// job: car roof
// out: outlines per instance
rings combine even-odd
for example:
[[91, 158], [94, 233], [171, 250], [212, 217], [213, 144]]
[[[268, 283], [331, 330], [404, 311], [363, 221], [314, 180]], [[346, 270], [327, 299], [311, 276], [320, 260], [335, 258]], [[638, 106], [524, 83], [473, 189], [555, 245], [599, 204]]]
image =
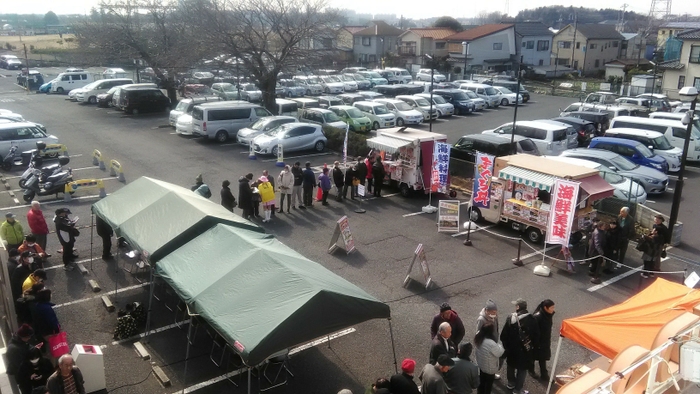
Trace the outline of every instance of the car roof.
[[462, 93], [464, 92], [460, 89], [452, 88], [451, 89], [447, 88], [445, 89], [434, 89], [433, 92], [436, 93]]
[[[538, 120], [532, 121], [517, 121], [515, 126], [524, 126], [535, 127], [544, 129], [549, 130], [561, 130], [559, 129], [570, 127], [570, 126], [565, 124], [561, 124], [561, 122], [557, 122], [557, 124]], [[512, 124], [512, 121], [503, 125], [499, 126], [500, 127]]]
[[354, 103], [353, 104], [353, 105], [358, 104], [370, 106], [374, 107], [375, 106], [384, 106], [384, 104], [380, 102], [374, 101], [358, 101]]
[[646, 124], [659, 125], [671, 127], [673, 126], [677, 127], [682, 124], [681, 120], [664, 119], [654, 118], [644, 118], [632, 116], [619, 116], [612, 119], [613, 122], [622, 121], [637, 122], [641, 124]]
[[294, 101], [287, 99], [280, 98], [276, 98], [275, 100], [276, 104], [299, 104], [295, 101]]
[[354, 106], [348, 105], [335, 105], [328, 108], [334, 108], [347, 110], [348, 109], [355, 108]]
[[277, 115], [279, 116], [271, 116], [259, 118], [261, 120], [269, 121], [276, 120], [288, 119], [297, 120], [296, 118], [292, 116], [288, 116], [284, 115], [285, 116], [281, 116]]
[[616, 153], [611, 151], [602, 149], [588, 148], [575, 148], [573, 149], [569, 149], [562, 152], [561, 155], [565, 156], [569, 156], [571, 154], [579, 154], [591, 157], [598, 157], [606, 159], [611, 159], [620, 155]]
[[6, 129], [8, 128], [29, 127], [37, 127], [36, 123], [26, 121], [22, 121], [20, 122], [16, 122], [0, 123], [0, 128]]
[[323, 114], [332, 113], [332, 111], [324, 108], [309, 108], [304, 111], [309, 112], [317, 112]]
[[611, 143], [619, 145], [622, 145], [630, 147], [635, 147], [639, 145], [643, 145], [640, 141], [632, 140], [623, 138], [609, 137], [596, 137], [591, 140], [591, 142], [595, 142], [595, 141]]
[[554, 120], [566, 123], [567, 122], [585, 125], [589, 124], [593, 124], [593, 122], [584, 119], [565, 116], [566, 117], [557, 117], [552, 119]]
[[606, 130], [606, 136], [608, 133], [613, 134], [619, 134], [630, 135], [645, 136], [651, 138], [657, 138], [664, 135], [661, 133], [656, 131], [650, 130], [639, 129], [631, 128], [610, 128]]
[[209, 102], [197, 104], [198, 107], [207, 108], [213, 108], [231, 106], [240, 106], [261, 107], [256, 104], [250, 103], [246, 101], [234, 100], [236, 101], [229, 101]]
[[401, 100], [388, 98], [381, 98], [375, 100], [376, 102], [385, 103], [390, 103], [394, 104], [399, 103], [405, 103]]
[[604, 165], [590, 160], [589, 160], [572, 157], [562, 156], [545, 156], [550, 159], [567, 163], [586, 167], [591, 168], [597, 169]]
[[[679, 112], [675, 113], [669, 112], [655, 112], [649, 115], [649, 119], [670, 120], [681, 120], [685, 117], [685, 112]], [[697, 118], [697, 116], [694, 117]]]
[[357, 97], [363, 97], [361, 94], [357, 93], [342, 93], [344, 94], [340, 94], [336, 97], [348, 97], [352, 98]]
[[511, 142], [495, 134], [471, 134], [467, 135], [463, 135], [460, 139], [465, 138], [473, 140], [480, 140], [498, 144], [508, 144]]

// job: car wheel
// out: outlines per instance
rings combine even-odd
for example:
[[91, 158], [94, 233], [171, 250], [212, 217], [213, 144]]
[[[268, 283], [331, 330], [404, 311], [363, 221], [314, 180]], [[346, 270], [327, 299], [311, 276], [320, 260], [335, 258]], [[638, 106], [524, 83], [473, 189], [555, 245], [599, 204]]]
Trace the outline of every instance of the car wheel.
[[323, 141], [319, 141], [314, 145], [314, 149], [318, 152], [323, 152], [325, 148], [325, 144]]
[[372, 129], [376, 131], [377, 130], [378, 130], [380, 126], [379, 127], [379, 123], [375, 121], [372, 126]]
[[507, 106], [509, 104], [507, 99], [505, 98], [501, 100], [501, 105], [503, 106]]
[[227, 132], [223, 130], [216, 132], [215, 138], [217, 142], [222, 143], [226, 142], [228, 140], [229, 136]]
[[249, 96], [247, 96], [246, 99], [248, 102], [251, 102], [251, 97]]
[[400, 187], [399, 188], [400, 192], [403, 197], [410, 197], [412, 193], [412, 191], [410, 187], [405, 183], [401, 183]]
[[436, 111], [438, 112], [438, 118], [441, 117], [443, 117], [444, 116], [442, 111], [440, 110]]
[[28, 193], [30, 194], [25, 194], [23, 195], [23, 199], [25, 202], [29, 202], [33, 200], [35, 196], [35, 193], [33, 192]]
[[324, 90], [324, 91], [326, 94], [330, 94], [330, 90], [327, 86]]
[[288, 98], [291, 98], [292, 96], [291, 90], [290, 92], [287, 92], [286, 95]]
[[62, 94], [64, 93], [64, 89], [61, 87], [60, 87], [56, 89], [57, 93]]
[[529, 227], [526, 231], [527, 238], [533, 243], [540, 243], [542, 239], [542, 232], [538, 229], [534, 227]]
[[479, 209], [475, 207], [470, 207], [468, 210], [468, 216], [470, 221], [476, 223], [480, 222], [483, 218], [481, 213]]
[[88, 104], [96, 104], [97, 102], [97, 100], [95, 96], [90, 96], [87, 101]]
[[404, 126], [405, 123], [403, 119], [402, 118], [398, 118], [396, 121], [396, 123], [397, 127], [401, 127]]
[[277, 145], [272, 148], [271, 153], [273, 156], [277, 157], [278, 155], [279, 150]]

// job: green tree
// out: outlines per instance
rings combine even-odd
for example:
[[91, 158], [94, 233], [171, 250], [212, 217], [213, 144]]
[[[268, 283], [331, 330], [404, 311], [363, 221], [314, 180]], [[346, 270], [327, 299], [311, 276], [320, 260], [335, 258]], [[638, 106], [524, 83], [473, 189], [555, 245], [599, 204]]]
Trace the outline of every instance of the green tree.
[[52, 26], [59, 25], [60, 23], [58, 16], [52, 11], [50, 11], [45, 14], [44, 19], [44, 25], [47, 26]]
[[463, 30], [463, 28], [460, 22], [454, 18], [449, 16], [442, 16], [435, 20], [432, 27], [437, 27], [448, 28], [453, 30], [459, 32]]

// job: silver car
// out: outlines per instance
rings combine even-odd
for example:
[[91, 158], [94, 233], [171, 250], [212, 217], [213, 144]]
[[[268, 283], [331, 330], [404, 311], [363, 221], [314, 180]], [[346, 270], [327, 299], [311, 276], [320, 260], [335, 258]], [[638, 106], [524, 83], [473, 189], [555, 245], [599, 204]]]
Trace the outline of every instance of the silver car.
[[630, 178], [643, 186], [647, 194], [661, 194], [665, 192], [668, 185], [668, 176], [662, 172], [645, 166], [641, 166], [618, 154], [610, 151], [599, 149], [578, 148], [563, 151], [560, 156], [567, 157], [573, 157], [593, 161], [604, 165], [621, 175]]
[[257, 136], [274, 129], [284, 124], [298, 122], [297, 118], [290, 116], [272, 116], [258, 119], [258, 120], [249, 126], [239, 130], [237, 137], [238, 142], [243, 145], [249, 145]]
[[[437, 94], [433, 94], [432, 97], [433, 102], [433, 106], [437, 108], [438, 114], [439, 117], [443, 117], [452, 116], [454, 113], [454, 105], [448, 102], [441, 96]], [[431, 93], [421, 93], [414, 96], [422, 97], [429, 101], [430, 101], [431, 97]]]
[[313, 149], [320, 153], [324, 150], [327, 143], [327, 139], [323, 133], [321, 125], [306, 123], [287, 123], [256, 137], [253, 141], [254, 152], [261, 154], [266, 154], [277, 155], [278, 151], [278, 146], [282, 145], [283, 151], [287, 152]]
[[250, 102], [254, 102], [261, 101], [262, 97], [262, 93], [260, 89], [253, 84], [247, 84], [243, 85], [241, 91], [240, 90], [241, 99]]
[[567, 149], [578, 148], [578, 134], [574, 128], [574, 127], [569, 124], [561, 122], [555, 120], [545, 119], [539, 119], [535, 121], [544, 122], [557, 125], [562, 126], [567, 128]]

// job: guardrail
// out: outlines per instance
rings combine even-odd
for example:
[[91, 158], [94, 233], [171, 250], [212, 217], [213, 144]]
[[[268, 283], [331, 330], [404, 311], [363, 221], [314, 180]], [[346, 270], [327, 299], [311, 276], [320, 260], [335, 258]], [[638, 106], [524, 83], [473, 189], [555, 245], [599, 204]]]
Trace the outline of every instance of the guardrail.
[[99, 189], [99, 197], [102, 198], [106, 197], [106, 193], [104, 185], [104, 181], [100, 179], [84, 179], [67, 183], [64, 190], [64, 201], [69, 203], [72, 199], [72, 194], [84, 190], [90, 190]]

